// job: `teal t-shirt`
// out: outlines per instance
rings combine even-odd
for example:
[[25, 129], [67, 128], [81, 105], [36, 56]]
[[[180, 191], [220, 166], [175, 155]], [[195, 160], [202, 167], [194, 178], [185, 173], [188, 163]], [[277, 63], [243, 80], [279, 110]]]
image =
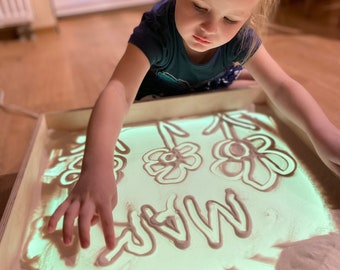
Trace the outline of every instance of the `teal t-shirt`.
[[251, 46], [253, 39], [256, 39], [256, 45], [252, 53], [255, 52], [261, 43], [259, 38], [251, 28], [242, 31], [247, 31], [245, 36], [241, 31], [229, 42], [218, 48], [214, 56], [206, 64], [195, 64], [190, 61], [186, 53], [182, 39], [177, 30], [174, 19], [175, 1], [171, 0], [163, 0], [158, 3], [149, 11], [144, 13], [141, 22], [134, 30], [129, 40], [129, 42], [140, 48], [148, 58], [151, 66], [141, 85], [136, 97], [137, 101], [147, 95], [170, 96], [211, 90], [228, 87], [237, 77], [238, 73], [242, 70], [242, 66], [235, 63], [242, 63], [247, 53]]

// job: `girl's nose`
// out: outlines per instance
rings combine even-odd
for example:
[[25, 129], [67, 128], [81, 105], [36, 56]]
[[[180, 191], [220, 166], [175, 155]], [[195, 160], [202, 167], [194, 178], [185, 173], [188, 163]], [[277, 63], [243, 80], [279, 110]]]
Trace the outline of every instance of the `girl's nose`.
[[205, 20], [205, 21], [201, 23], [201, 30], [207, 33], [212, 34], [216, 33], [217, 31], [217, 22], [215, 20], [211, 19], [207, 20]]

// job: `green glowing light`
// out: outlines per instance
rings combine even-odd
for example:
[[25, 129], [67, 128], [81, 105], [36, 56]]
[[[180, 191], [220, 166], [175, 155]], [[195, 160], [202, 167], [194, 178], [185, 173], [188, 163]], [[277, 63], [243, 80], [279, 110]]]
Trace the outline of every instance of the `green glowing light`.
[[114, 161], [114, 173], [118, 184], [119, 202], [113, 212], [118, 247], [111, 251], [105, 250], [101, 227], [97, 225], [91, 228], [91, 248], [80, 250], [76, 227], [73, 245], [66, 247], [61, 243], [61, 220], [55, 233], [49, 236], [44, 230], [47, 219], [65, 198], [79, 177], [86, 138], [84, 132], [63, 134], [55, 145], [64, 146], [51, 150], [49, 165], [42, 177], [43, 187], [41, 204], [34, 211], [24, 244], [21, 262], [25, 269], [99, 269], [136, 269], [140, 270], [153, 268], [165, 270], [180, 269], [207, 269], [214, 270], [234, 267], [238, 269], [275, 269], [275, 263], [282, 249], [274, 246], [283, 242], [303, 240], [319, 234], [326, 234], [335, 230], [320, 194], [293, 153], [281, 139], [266, 128], [275, 129], [275, 125], [270, 118], [262, 114], [239, 111], [201, 117], [152, 123], [123, 129], [115, 150]]

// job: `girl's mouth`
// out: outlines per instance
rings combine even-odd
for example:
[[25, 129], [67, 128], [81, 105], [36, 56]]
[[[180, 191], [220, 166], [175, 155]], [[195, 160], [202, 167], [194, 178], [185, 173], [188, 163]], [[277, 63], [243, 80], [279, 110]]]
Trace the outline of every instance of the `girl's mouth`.
[[211, 43], [209, 40], [199, 36], [195, 35], [193, 35], [193, 37], [195, 40], [195, 41], [204, 45], [212, 44]]

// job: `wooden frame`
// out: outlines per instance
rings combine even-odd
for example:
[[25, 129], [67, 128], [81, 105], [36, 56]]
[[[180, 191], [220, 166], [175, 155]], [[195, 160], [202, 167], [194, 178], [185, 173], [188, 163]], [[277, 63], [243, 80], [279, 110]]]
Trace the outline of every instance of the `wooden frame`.
[[[91, 108], [71, 111], [47, 113], [41, 115], [33, 135], [32, 140], [26, 156], [16, 180], [2, 219], [0, 225], [0, 241], [1, 269], [11, 269], [20, 255], [21, 244], [25, 234], [25, 224], [27, 224], [30, 210], [39, 198], [39, 194], [35, 191], [40, 179], [44, 165], [44, 161], [48, 154], [45, 150], [48, 142], [48, 131], [51, 129], [72, 131], [85, 129], [91, 112]], [[213, 112], [242, 109], [255, 104], [256, 110], [264, 111], [275, 118], [277, 115], [267, 103], [263, 93], [260, 89], [242, 89], [180, 97], [161, 99], [156, 101], [135, 103], [132, 107], [125, 121], [125, 125], [131, 125], [142, 122], [195, 115], [201, 115]], [[310, 168], [316, 179], [326, 179], [326, 181], [335, 177], [325, 166], [321, 165], [319, 160], [308, 147], [302, 145], [299, 138], [296, 136], [284, 126], [282, 126], [282, 137], [290, 144], [292, 142], [299, 145], [300, 152], [304, 155], [309, 151], [307, 164]]]

